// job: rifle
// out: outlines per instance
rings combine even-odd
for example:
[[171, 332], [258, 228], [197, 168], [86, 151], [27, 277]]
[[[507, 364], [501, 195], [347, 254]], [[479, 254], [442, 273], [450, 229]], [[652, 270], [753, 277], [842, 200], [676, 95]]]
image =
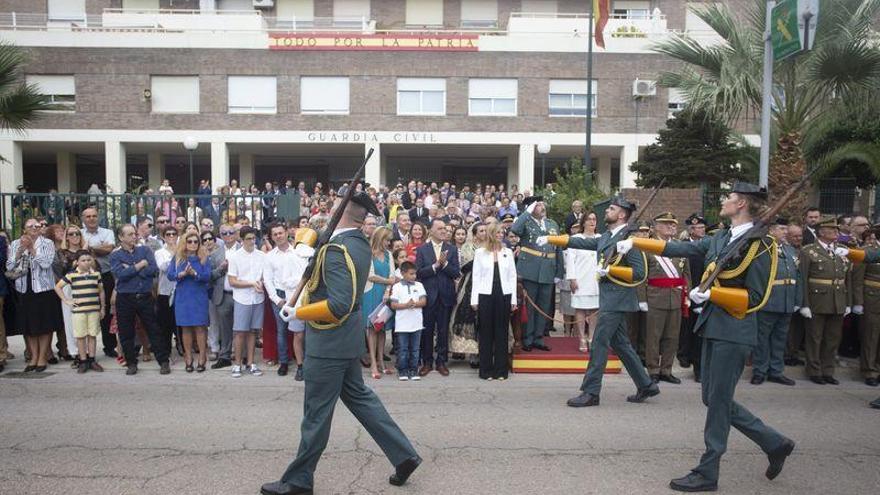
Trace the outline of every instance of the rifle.
[[739, 255], [752, 239], [759, 239], [767, 235], [769, 224], [777, 214], [791, 199], [797, 193], [809, 182], [810, 178], [820, 167], [815, 167], [809, 171], [796, 183], [774, 204], [769, 208], [756, 220], [751, 228], [735, 240], [727, 251], [715, 261], [715, 268], [710, 274], [699, 286], [699, 292], [707, 292], [724, 269], [724, 267], [730, 260]]
[[[626, 227], [624, 227], [623, 232], [624, 237], [628, 237], [631, 232], [638, 230], [638, 222], [647, 210], [647, 209], [656, 197], [659, 191], [665, 183], [667, 177], [663, 177], [657, 185], [653, 189], [647, 200], [645, 202], [644, 206], [640, 207], [637, 215], [629, 221]], [[605, 258], [602, 268], [607, 269], [612, 261], [617, 255], [616, 245], [610, 256]]]
[[[319, 237], [315, 247], [315, 253], [318, 253], [321, 248], [328, 243], [356, 189], [356, 185], [361, 179], [367, 163], [374, 152], [374, 148], [370, 148], [367, 153], [361, 165], [349, 182], [349, 186], [345, 194], [335, 209], [331, 218], [323, 231]], [[306, 268], [301, 279], [292, 295], [288, 300], [287, 305], [293, 308], [298, 300], [304, 288], [314, 272], [317, 256], [313, 256]], [[282, 318], [288, 317], [292, 317], [282, 309], [281, 314]]]

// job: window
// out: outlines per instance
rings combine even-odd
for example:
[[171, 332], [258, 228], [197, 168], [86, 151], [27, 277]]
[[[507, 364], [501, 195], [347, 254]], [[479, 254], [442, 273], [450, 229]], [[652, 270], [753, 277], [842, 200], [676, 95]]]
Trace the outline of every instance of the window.
[[397, 83], [398, 107], [398, 115], [445, 115], [446, 79], [424, 78], [398, 78]]
[[48, 19], [51, 21], [83, 21], [86, 17], [85, 0], [48, 0], [47, 9], [48, 7]]
[[497, 26], [498, 20], [498, 9], [497, 0], [462, 0], [461, 7], [461, 23], [462, 27], [493, 27]]
[[[588, 87], [586, 80], [551, 80], [549, 87], [549, 116], [586, 116]], [[593, 79], [591, 87], [591, 116], [597, 116], [597, 82]]]
[[620, 189], [620, 158], [612, 157], [610, 165], [610, 187], [612, 191]]
[[370, 0], [333, 0], [333, 17], [337, 19], [345, 18], [370, 19]]
[[216, 10], [221, 11], [250, 11], [255, 10], [253, 4], [253, 0], [217, 0], [216, 5]]
[[63, 111], [75, 111], [75, 81], [73, 75], [28, 75], [26, 78], [26, 85], [36, 85], [39, 94], [46, 96], [49, 102], [55, 106], [52, 110]]
[[313, 22], [314, 18], [314, 0], [276, 0], [276, 15], [279, 22], [295, 23], [308, 22]]
[[669, 88], [668, 93], [668, 117], [671, 118], [673, 117], [675, 113], [681, 110], [685, 107], [685, 98], [682, 92], [675, 88]]
[[526, 13], [535, 13], [556, 14], [558, 9], [558, 2], [555, 0], [522, 0], [521, 8], [520, 11]]
[[349, 114], [349, 77], [301, 77], [301, 113], [306, 114]]
[[477, 116], [515, 116], [517, 112], [516, 105], [517, 101], [518, 81], [514, 79], [469, 79], [469, 114]]
[[650, 1], [620, 0], [615, 0], [613, 3], [613, 16], [620, 18], [633, 19], [650, 19]]
[[157, 10], [160, 8], [160, 4], [159, 0], [123, 0], [122, 5], [122, 9], [133, 10]]
[[259, 113], [272, 114], [276, 113], [276, 78], [272, 76], [228, 76], [228, 113]]
[[198, 113], [200, 108], [199, 103], [199, 81], [198, 76], [151, 76], [151, 100], [153, 113]]
[[443, 0], [406, 0], [406, 24], [413, 26], [443, 26]]

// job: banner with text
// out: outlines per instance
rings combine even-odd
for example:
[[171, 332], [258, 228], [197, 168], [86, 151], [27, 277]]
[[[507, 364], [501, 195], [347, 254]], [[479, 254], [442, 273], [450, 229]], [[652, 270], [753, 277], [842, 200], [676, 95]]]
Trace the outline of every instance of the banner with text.
[[270, 35], [269, 50], [303, 50], [374, 51], [478, 51], [478, 35], [466, 34], [400, 34], [396, 35], [388, 34], [315, 33], [274, 33]]

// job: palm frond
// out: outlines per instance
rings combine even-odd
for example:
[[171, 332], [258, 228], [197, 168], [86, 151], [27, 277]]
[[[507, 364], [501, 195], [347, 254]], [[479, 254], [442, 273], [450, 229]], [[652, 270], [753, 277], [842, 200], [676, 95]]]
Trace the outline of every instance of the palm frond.
[[820, 167], [818, 174], [820, 177], [828, 175], [832, 173], [842, 164], [846, 162], [857, 162], [863, 165], [869, 169], [874, 177], [880, 179], [880, 145], [874, 143], [860, 142], [849, 142], [823, 155], [816, 160], [815, 166]]
[[37, 111], [50, 110], [54, 107], [46, 101], [45, 96], [39, 94], [36, 87], [32, 85], [17, 84], [19, 85], [7, 89], [0, 94], [0, 129], [18, 131], [29, 127], [37, 116]]

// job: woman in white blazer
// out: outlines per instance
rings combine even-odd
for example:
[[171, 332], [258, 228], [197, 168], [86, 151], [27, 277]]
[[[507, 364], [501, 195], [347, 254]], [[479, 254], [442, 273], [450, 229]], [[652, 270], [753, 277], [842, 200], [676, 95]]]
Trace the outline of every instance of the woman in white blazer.
[[471, 301], [471, 305], [477, 313], [477, 327], [479, 343], [479, 377], [488, 380], [496, 379], [505, 380], [508, 375], [508, 335], [510, 323], [510, 313], [517, 308], [516, 291], [517, 276], [513, 252], [502, 244], [504, 233], [501, 225], [497, 222], [487, 225], [485, 245], [476, 250], [473, 263]]
[[[576, 324], [580, 340], [579, 351], [588, 352], [591, 331], [594, 327], [599, 303], [599, 292], [597, 274], [597, 255], [595, 251], [572, 249], [564, 250], [565, 274], [571, 285], [571, 304], [576, 313]], [[596, 226], [597, 218], [595, 213], [591, 212], [582, 216], [580, 223], [580, 233], [572, 237], [590, 238], [599, 237], [596, 233]]]

